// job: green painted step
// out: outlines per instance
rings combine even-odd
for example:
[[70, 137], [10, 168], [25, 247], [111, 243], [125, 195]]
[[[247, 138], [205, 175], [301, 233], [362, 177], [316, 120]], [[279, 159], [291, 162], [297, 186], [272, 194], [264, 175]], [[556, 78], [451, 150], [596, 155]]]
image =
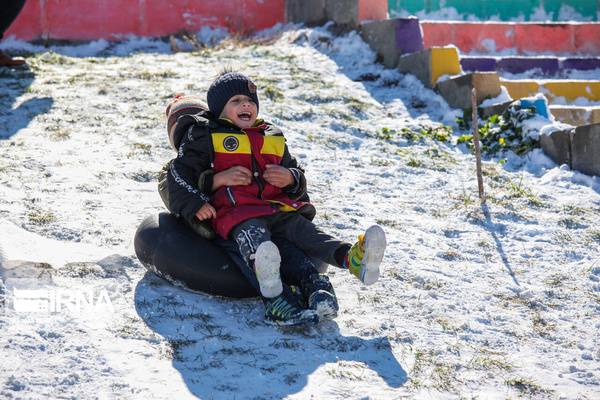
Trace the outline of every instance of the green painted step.
[[505, 21], [520, 19], [527, 21], [536, 20], [535, 13], [541, 6], [547, 15], [551, 15], [553, 20], [557, 22], [561, 7], [570, 7], [585, 19], [597, 21], [600, 8], [600, 2], [596, 0], [482, 0], [476, 1], [470, 0], [388, 0], [388, 8], [391, 16], [397, 15], [404, 11], [413, 14], [420, 12], [434, 12], [444, 8], [453, 8], [466, 19], [471, 14], [482, 20], [488, 20], [492, 17]]

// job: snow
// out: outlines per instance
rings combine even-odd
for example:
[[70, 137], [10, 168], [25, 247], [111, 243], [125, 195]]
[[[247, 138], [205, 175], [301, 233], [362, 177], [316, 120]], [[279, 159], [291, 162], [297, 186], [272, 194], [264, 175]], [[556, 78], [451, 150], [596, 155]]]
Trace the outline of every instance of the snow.
[[[399, 134], [385, 137], [382, 132], [450, 125], [463, 112], [450, 109], [444, 100], [413, 77], [375, 64], [375, 55], [355, 32], [335, 38], [324, 28], [283, 27], [271, 42], [242, 42], [224, 37], [216, 47], [173, 54], [167, 41], [133, 38], [117, 43], [98, 42], [47, 49], [8, 39], [2, 46], [27, 52], [30, 70], [0, 70], [0, 270], [4, 311], [0, 313], [0, 398], [61, 398], [294, 398], [397, 398], [436, 399], [467, 397], [592, 399], [600, 396], [600, 276], [598, 214], [600, 207], [600, 180], [552, 163], [538, 148], [523, 157], [511, 156], [503, 166], [493, 159], [484, 160], [487, 207], [478, 205], [474, 157], [461, 146], [424, 140], [413, 142]], [[379, 283], [365, 288], [344, 270], [328, 268], [341, 306], [337, 320], [304, 330], [280, 330], [264, 324], [259, 299], [233, 300], [186, 292], [147, 272], [135, 257], [132, 240], [138, 224], [147, 216], [164, 210], [156, 190], [156, 173], [173, 154], [165, 132], [164, 104], [177, 92], [203, 94], [217, 71], [233, 63], [256, 80], [261, 94], [261, 115], [282, 127], [292, 151], [306, 167], [311, 197], [318, 210], [316, 224], [344, 240], [353, 241], [362, 229], [377, 221], [386, 231], [389, 245]], [[107, 293], [110, 303], [98, 302], [93, 309], [30, 313], [14, 310], [14, 289], [45, 289], [73, 307], [67, 295]], [[267, 87], [284, 97], [272, 100], [263, 94]]]
[[483, 108], [498, 104], [500, 104], [513, 100], [508, 92], [508, 91], [505, 86], [501, 86], [501, 91], [499, 95], [497, 97], [484, 100], [478, 107]]

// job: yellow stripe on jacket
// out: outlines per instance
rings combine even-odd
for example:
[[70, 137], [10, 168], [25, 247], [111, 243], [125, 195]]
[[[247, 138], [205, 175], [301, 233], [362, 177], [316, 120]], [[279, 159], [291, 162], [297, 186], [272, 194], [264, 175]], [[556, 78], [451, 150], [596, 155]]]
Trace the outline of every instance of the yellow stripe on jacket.
[[265, 136], [263, 144], [261, 150], [261, 154], [270, 155], [274, 155], [279, 157], [283, 157], [284, 152], [285, 148], [285, 138], [282, 136]]
[[247, 135], [243, 134], [227, 133], [211, 133], [212, 138], [213, 148], [216, 153], [228, 153], [247, 154], [251, 154], [251, 148], [250, 141]]

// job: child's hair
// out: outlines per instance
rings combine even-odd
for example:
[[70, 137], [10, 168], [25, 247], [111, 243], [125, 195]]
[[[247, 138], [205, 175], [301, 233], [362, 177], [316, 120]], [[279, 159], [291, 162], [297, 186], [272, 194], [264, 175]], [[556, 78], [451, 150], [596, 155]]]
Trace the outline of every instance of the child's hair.
[[213, 81], [207, 93], [207, 101], [210, 112], [216, 117], [219, 117], [230, 98], [236, 95], [246, 95], [254, 101], [258, 111], [259, 106], [259, 102], [257, 94], [257, 87], [248, 77], [238, 72], [226, 68], [221, 71], [219, 76]]

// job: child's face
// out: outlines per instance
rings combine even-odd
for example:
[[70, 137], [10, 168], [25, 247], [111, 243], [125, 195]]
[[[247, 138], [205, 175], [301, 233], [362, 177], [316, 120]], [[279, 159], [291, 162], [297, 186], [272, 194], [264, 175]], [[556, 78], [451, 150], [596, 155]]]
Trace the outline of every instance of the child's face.
[[237, 126], [243, 129], [248, 128], [253, 126], [257, 118], [257, 106], [251, 98], [245, 95], [235, 95], [229, 99], [224, 108], [220, 117], [226, 118], [232, 121]]

